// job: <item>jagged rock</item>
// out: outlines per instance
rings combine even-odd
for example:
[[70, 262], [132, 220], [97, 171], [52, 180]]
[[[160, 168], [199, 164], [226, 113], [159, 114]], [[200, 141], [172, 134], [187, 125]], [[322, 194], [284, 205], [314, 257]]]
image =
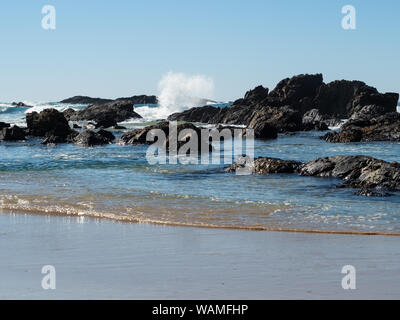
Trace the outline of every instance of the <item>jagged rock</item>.
[[[294, 132], [302, 130], [302, 118], [300, 112], [295, 110], [288, 106], [283, 106], [285, 107], [275, 108], [269, 107], [261, 109], [255, 113], [248, 125], [249, 128], [255, 129], [255, 133], [260, 132], [271, 132], [271, 128], [275, 128], [275, 132]], [[263, 134], [256, 134], [256, 137], [263, 137]]]
[[383, 141], [400, 141], [400, 114], [396, 112], [397, 113], [388, 113], [378, 117], [374, 117], [370, 118], [357, 116], [357, 118], [350, 121], [343, 125], [340, 132], [330, 132], [321, 138], [328, 142], [337, 143], [360, 142]]
[[169, 116], [168, 119], [170, 121], [184, 121], [193, 122], [208, 123], [212, 122], [212, 121], [216, 114], [220, 113], [220, 108], [218, 108], [211, 106], [203, 106], [205, 107], [197, 108], [192, 108], [188, 110], [186, 110], [180, 113], [175, 113]]
[[377, 91], [377, 89], [367, 85], [363, 82], [359, 81], [353, 81], [341, 80], [325, 84], [320, 87], [314, 101], [314, 103], [319, 111], [323, 114], [344, 118], [348, 118], [365, 106], [374, 104], [382, 106], [385, 113], [396, 111], [396, 107], [399, 97], [399, 95], [395, 93], [388, 93], [382, 94]]
[[87, 130], [80, 133], [73, 139], [73, 143], [83, 146], [89, 147], [97, 145], [103, 145], [112, 143], [112, 142], [115, 138], [115, 136], [110, 132], [104, 130], [100, 130], [97, 132], [89, 130]]
[[[335, 127], [341, 125], [342, 120], [326, 115], [322, 115], [318, 109], [311, 109], [304, 114], [302, 120], [303, 125], [307, 128], [307, 127], [314, 128], [321, 131], [326, 130], [331, 126], [331, 127]], [[309, 129], [312, 130], [314, 129]]]
[[132, 118], [143, 118], [134, 111], [133, 104], [130, 102], [120, 101], [115, 102], [107, 103], [99, 105], [92, 105], [82, 110], [76, 111], [71, 110], [73, 109], [67, 109], [64, 113], [68, 120], [73, 121], [94, 121], [98, 123], [102, 123], [106, 125], [111, 124], [110, 126], [114, 126], [118, 122], [120, 122]]
[[[253, 174], [266, 174], [289, 173], [295, 173], [299, 171], [302, 162], [292, 161], [288, 161], [280, 159], [274, 158], [259, 158], [254, 160], [253, 169]], [[244, 167], [244, 165], [235, 163], [224, 171], [232, 173], [236, 171], [238, 167]]]
[[332, 156], [334, 157], [321, 158], [305, 163], [301, 168], [300, 173], [301, 175], [323, 177], [336, 177], [344, 180], [346, 185], [357, 188], [393, 190], [400, 190], [400, 163], [396, 162], [391, 163], [366, 156]]
[[[141, 129], [136, 129], [132, 131], [128, 132], [121, 136], [118, 142], [121, 144], [126, 145], [153, 144], [155, 142], [147, 139], [151, 135], [152, 130], [157, 129], [161, 130], [165, 133], [166, 139], [163, 143], [163, 148], [167, 151], [169, 151], [170, 139], [170, 127], [169, 122], [162, 122], [155, 125], [149, 126], [145, 128]], [[197, 144], [199, 153], [205, 150], [210, 151], [212, 150], [212, 146], [210, 145], [208, 136], [206, 140], [202, 140], [201, 129], [197, 127], [190, 123], [177, 124], [177, 130], [178, 138], [181, 133], [184, 129], [189, 129], [193, 130], [197, 139]], [[177, 144], [178, 149], [191, 139], [193, 137], [192, 133], [187, 133], [182, 139], [178, 139]]]
[[279, 82], [275, 89], [271, 91], [268, 97], [266, 105], [278, 107], [289, 105], [294, 109], [300, 111], [302, 114], [313, 107], [312, 102], [323, 82], [323, 78], [322, 74], [316, 74], [312, 75], [306, 74], [298, 75], [291, 78], [287, 78]]
[[17, 126], [12, 126], [14, 127], [4, 127], [0, 129], [0, 141], [16, 141], [25, 140], [25, 131]]
[[[395, 93], [380, 94], [375, 88], [368, 86], [363, 82], [342, 80], [324, 84], [321, 73], [314, 75], [300, 75], [280, 81], [274, 90], [268, 93], [268, 89], [261, 86], [247, 92], [244, 98], [236, 100], [232, 106], [220, 109], [211, 107], [194, 108], [177, 114], [171, 115], [168, 119], [195, 122], [206, 122], [212, 124], [242, 125], [257, 129], [258, 132], [269, 132], [261, 128], [275, 126], [278, 132], [291, 132], [307, 130], [327, 130], [329, 126], [336, 127], [342, 124], [342, 119], [347, 119], [352, 116], [358, 117], [360, 112], [366, 112], [365, 106], [376, 105], [370, 108], [376, 116], [395, 111], [399, 95]], [[359, 135], [355, 133], [346, 135], [346, 139], [351, 140]], [[261, 133], [255, 136], [263, 137]]]
[[[366, 196], [389, 195], [381, 192], [381, 190], [396, 191], [400, 190], [400, 162], [388, 162], [370, 157], [366, 156], [331, 156], [333, 157], [320, 158], [304, 163], [297, 162], [272, 158], [261, 158], [255, 159], [252, 168], [254, 174], [291, 173], [296, 173], [303, 176], [324, 177], [333, 177], [342, 179], [345, 183], [340, 187], [349, 187], [362, 189], [357, 194]], [[244, 164], [232, 164], [225, 172], [235, 172], [238, 167], [244, 168]]]
[[68, 142], [70, 137], [75, 133], [70, 127], [67, 120], [62, 113], [54, 109], [45, 109], [39, 113], [35, 112], [29, 113], [26, 115], [26, 119], [29, 135], [33, 136], [42, 137], [46, 137], [45, 143], [57, 143]]

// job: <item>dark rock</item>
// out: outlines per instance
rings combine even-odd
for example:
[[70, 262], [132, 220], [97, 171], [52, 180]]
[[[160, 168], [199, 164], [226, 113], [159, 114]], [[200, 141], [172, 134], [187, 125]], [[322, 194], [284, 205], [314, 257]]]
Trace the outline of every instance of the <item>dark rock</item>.
[[66, 119], [69, 120], [75, 116], [76, 112], [74, 109], [70, 108], [66, 109], [68, 110], [63, 111], [63, 113]]
[[[302, 118], [300, 112], [295, 110], [288, 106], [277, 108], [269, 107], [263, 108], [258, 111], [256, 111], [247, 127], [255, 129], [256, 137], [262, 137], [262, 134], [257, 134], [257, 132], [267, 132], [271, 130], [268, 128], [275, 128], [277, 132], [283, 133], [284, 132], [292, 132], [301, 131], [303, 127], [302, 124]], [[268, 130], [263, 130], [265, 128]]]
[[61, 103], [80, 104], [94, 104], [98, 105], [117, 101], [130, 103], [133, 104], [156, 104], [157, 102], [157, 97], [155, 96], [137, 95], [139, 96], [135, 96], [123, 98], [119, 98], [115, 100], [110, 99], [96, 98], [89, 97], [85, 96], [77, 96], [73, 97], [60, 101]]
[[[126, 133], [119, 139], [119, 143], [125, 145], [153, 144], [154, 142], [147, 138], [153, 135], [151, 135], [153, 129], [158, 129], [163, 131], [167, 139], [163, 143], [163, 148], [167, 151], [169, 151], [170, 139], [169, 122], [162, 122], [155, 125], [149, 126], [145, 128], [141, 129], [136, 129], [132, 131]], [[196, 135], [198, 148], [199, 153], [205, 150], [210, 151], [213, 149], [209, 142], [209, 137], [205, 140], [202, 139], [201, 129], [197, 127], [190, 123], [183, 123], [177, 125], [177, 132], [178, 136], [184, 130], [189, 129], [193, 130]], [[184, 138], [177, 141], [177, 145], [178, 149], [191, 139], [193, 137], [192, 133], [187, 133]]]
[[110, 127], [115, 125], [116, 123], [132, 118], [143, 118], [134, 111], [132, 102], [118, 101], [114, 102], [98, 105], [92, 105], [82, 110], [72, 112], [70, 109], [66, 110], [64, 114], [71, 121], [94, 121], [97, 123], [103, 123], [106, 125], [111, 124]]
[[117, 125], [113, 126], [113, 129], [118, 130], [126, 130], [127, 128], [123, 126]]
[[99, 134], [107, 139], [112, 142], [113, 141], [115, 140], [115, 136], [109, 131], [101, 129], [98, 132], [97, 130], [97, 134]]
[[94, 98], [86, 96], [73, 96], [75, 97], [68, 98], [61, 101], [60, 102], [60, 103], [79, 104], [101, 104], [111, 102], [114, 100], [110, 99]]
[[391, 163], [366, 156], [332, 156], [334, 157], [321, 158], [305, 163], [301, 168], [300, 173], [301, 175], [323, 177], [336, 177], [345, 180], [345, 185], [356, 188], [395, 190], [400, 190], [400, 163], [396, 162]]
[[157, 97], [153, 95], [151, 96], [142, 95], [138, 95], [136, 96], [128, 97], [124, 98], [120, 98], [116, 99], [116, 101], [120, 101], [129, 102], [133, 104], [158, 104]]
[[254, 89], [247, 92], [246, 93], [243, 99], [238, 104], [252, 105], [252, 104], [260, 102], [267, 98], [269, 93], [269, 89], [262, 86], [259, 86]]
[[169, 116], [168, 119], [170, 121], [184, 121], [191, 122], [208, 123], [212, 122], [213, 118], [220, 112], [220, 108], [218, 108], [211, 106], [203, 106], [205, 107], [193, 108], [184, 111], [180, 113], [175, 113]]
[[22, 102], [18, 102], [18, 103], [16, 102], [14, 102], [10, 105], [17, 107], [18, 107], [32, 108], [32, 106], [27, 105]]
[[12, 126], [14, 127], [4, 127], [1, 129], [0, 130], [0, 141], [16, 141], [25, 140], [25, 131], [17, 126]]
[[337, 118], [330, 116], [326, 115], [322, 115], [318, 109], [312, 109], [308, 111], [303, 115], [302, 122], [305, 128], [315, 128], [309, 130], [321, 130], [321, 131], [330, 129], [329, 128], [329, 126], [334, 127], [341, 125], [341, 120]]
[[395, 93], [388, 93], [382, 94], [378, 92], [376, 88], [371, 87], [360, 81], [350, 81], [343, 80], [339, 81], [335, 81], [321, 86], [314, 100], [314, 104], [322, 114], [338, 116], [342, 118], [348, 118], [365, 106], [374, 104], [383, 107], [383, 113], [394, 112], [396, 111], [396, 107], [399, 97], [399, 95]]
[[76, 124], [73, 124], [73, 128], [76, 129], [81, 129], [82, 127]]
[[[256, 137], [274, 137], [268, 133], [271, 127], [275, 127], [277, 131], [282, 133], [309, 130], [327, 130], [329, 126], [334, 127], [342, 125], [343, 119], [353, 116], [360, 119], [360, 113], [372, 114], [376, 117], [395, 111], [399, 96], [395, 93], [380, 94], [375, 88], [368, 86], [363, 82], [342, 80], [324, 84], [321, 73], [314, 75], [300, 75], [280, 81], [274, 90], [268, 93], [268, 89], [261, 86], [247, 92], [244, 98], [236, 100], [230, 107], [224, 108], [205, 107], [192, 109], [172, 115], [167, 119], [172, 120], [216, 124], [239, 125], [247, 126], [256, 130]], [[344, 140], [361, 139], [359, 133], [345, 134]]]
[[11, 127], [10, 126], [10, 124], [8, 123], [0, 122], [0, 129], [7, 128]]
[[266, 104], [270, 106], [279, 107], [289, 105], [294, 109], [299, 111], [303, 114], [308, 110], [312, 109], [313, 105], [312, 102], [323, 82], [323, 78], [322, 74], [316, 74], [312, 75], [306, 74], [304, 75], [299, 75], [280, 81], [274, 90], [270, 92]]
[[104, 130], [101, 130], [97, 132], [89, 130], [87, 130], [80, 133], [73, 139], [73, 143], [83, 146], [89, 147], [97, 145], [101, 145], [110, 144], [115, 138], [113, 134]]
[[116, 121], [110, 117], [106, 117], [103, 119], [98, 121], [95, 126], [96, 129], [101, 128], [108, 128], [112, 127], [117, 126], [117, 121]]
[[[296, 161], [292, 161], [270, 158], [259, 158], [254, 160], [253, 173], [258, 174], [287, 173], [297, 173], [303, 176], [324, 177], [332, 177], [342, 179], [345, 183], [340, 187], [348, 187], [361, 189], [357, 194], [367, 196], [385, 196], [390, 195], [380, 191], [382, 190], [395, 191], [400, 189], [400, 162], [388, 162], [370, 157], [366, 156], [332, 156], [334, 157], [320, 158], [302, 164]], [[225, 170], [228, 172], [235, 172], [238, 167], [244, 167], [244, 165], [233, 164]]]
[[[361, 142], [380, 141], [400, 141], [400, 114], [396, 112], [397, 113], [389, 113], [376, 117], [365, 116], [365, 113], [357, 114], [353, 115], [357, 118], [351, 120], [343, 125], [340, 132], [331, 132], [322, 137], [325, 141], [336, 143]], [[366, 113], [370, 108], [364, 108]]]
[[56, 143], [67, 142], [69, 137], [74, 131], [70, 127], [67, 120], [62, 113], [54, 109], [45, 109], [39, 113], [35, 112], [29, 113], [26, 115], [26, 119], [29, 135], [33, 136], [42, 137], [47, 137], [46, 141], [54, 141], [50, 143]]
[[71, 130], [71, 131], [66, 137], [60, 136], [57, 135], [51, 132], [50, 132], [45, 135], [44, 140], [40, 143], [44, 144], [48, 144], [67, 143], [72, 143], [74, 139], [78, 134], [78, 132], [74, 130]]
[[[300, 170], [301, 163], [296, 161], [290, 161], [280, 159], [272, 158], [259, 158], [254, 160], [253, 169], [253, 174], [267, 174], [290, 173], [296, 173]], [[244, 167], [244, 165], [235, 163], [224, 171], [229, 172], [235, 173], [238, 167]]]

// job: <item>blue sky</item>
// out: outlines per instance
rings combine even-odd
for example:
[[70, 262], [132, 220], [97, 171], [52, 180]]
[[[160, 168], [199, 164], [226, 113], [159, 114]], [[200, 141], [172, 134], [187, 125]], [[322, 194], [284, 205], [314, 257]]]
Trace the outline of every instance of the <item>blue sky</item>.
[[[362, 80], [382, 91], [400, 91], [399, 73], [400, 69], [400, 0], [377, 1], [367, 0], [304, 0], [300, 1], [290, 0], [271, 1], [267, 0], [184, 0], [119, 0], [113, 1], [91, 0], [84, 1], [66, 0], [61, 1], [49, 0], [1, 0], [0, 5], [0, 101], [28, 100], [53, 101], [79, 94], [106, 97], [116, 97], [137, 94], [156, 94], [158, 81], [168, 71], [190, 74], [202, 74], [213, 78], [215, 86], [214, 98], [223, 100], [241, 97], [249, 89], [261, 84], [273, 88], [277, 81], [295, 74], [323, 72], [325, 81], [339, 79], [357, 79]], [[341, 8], [349, 3], [357, 8], [357, 30], [342, 30], [341, 25]], [[42, 7], [47, 4], [56, 6], [57, 30], [46, 31], [41, 28]]]

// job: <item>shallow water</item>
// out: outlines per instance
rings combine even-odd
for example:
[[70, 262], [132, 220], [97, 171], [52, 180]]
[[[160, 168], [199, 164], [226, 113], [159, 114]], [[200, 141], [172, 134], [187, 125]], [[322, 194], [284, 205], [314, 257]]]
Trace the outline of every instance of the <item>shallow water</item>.
[[[86, 215], [135, 222], [212, 227], [255, 229], [310, 230], [331, 231], [400, 233], [400, 193], [395, 193], [389, 198], [367, 198], [354, 195], [355, 190], [334, 187], [342, 182], [338, 180], [291, 175], [241, 176], [224, 173], [224, 165], [149, 165], [145, 158], [147, 146], [122, 146], [116, 144], [92, 148], [85, 148], [68, 144], [53, 146], [42, 146], [39, 139], [32, 138], [24, 142], [14, 143], [0, 142], [0, 207], [7, 211], [55, 214]], [[400, 161], [400, 143], [376, 143], [330, 144], [318, 139], [322, 132], [308, 132], [291, 135], [281, 135], [277, 141], [255, 141], [255, 155], [305, 161], [326, 156], [363, 154], [389, 161]], [[0, 113], [0, 121], [21, 120], [27, 109], [14, 112], [14, 117], [5, 118], [12, 112]], [[145, 126], [145, 121], [133, 121], [128, 123], [130, 127]]]

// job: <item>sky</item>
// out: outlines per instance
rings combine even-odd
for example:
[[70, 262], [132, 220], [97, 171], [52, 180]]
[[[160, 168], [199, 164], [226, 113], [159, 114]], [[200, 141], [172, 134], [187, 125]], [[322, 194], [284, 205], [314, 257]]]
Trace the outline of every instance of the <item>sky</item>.
[[[213, 97], [206, 97], [218, 100], [233, 100], [243, 96], [246, 91], [260, 84], [272, 89], [280, 79], [303, 73], [323, 73], [325, 82], [338, 79], [361, 80], [383, 91], [399, 92], [400, 50], [400, 0], [373, 0], [304, 0], [300, 1], [288, 0], [271, 1], [267, 0], [117, 0], [113, 1], [93, 0], [78, 1], [74, 0], [1, 0], [0, 8], [0, 101], [57, 101], [75, 95], [86, 95], [98, 97], [113, 98], [138, 94], [158, 94], [157, 84], [167, 72], [177, 72], [189, 75], [203, 75], [212, 79], [214, 83]], [[56, 30], [46, 30], [42, 29], [42, 9], [43, 5], [53, 5], [56, 10]], [[356, 30], [343, 30], [341, 23], [344, 16], [341, 11], [344, 5], [353, 5], [356, 9]]]

